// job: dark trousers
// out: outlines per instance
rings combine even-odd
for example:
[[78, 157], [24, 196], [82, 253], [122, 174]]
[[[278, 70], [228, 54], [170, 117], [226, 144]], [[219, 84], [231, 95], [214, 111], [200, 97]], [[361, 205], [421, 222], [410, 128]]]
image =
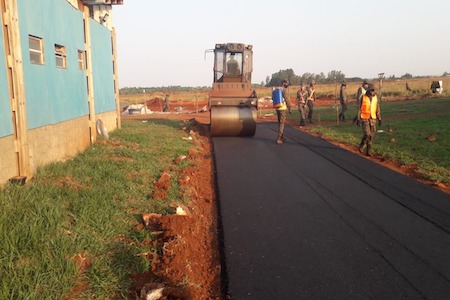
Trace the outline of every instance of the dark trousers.
[[307, 101], [308, 111], [308, 117], [307, 117], [310, 123], [311, 121], [312, 123], [312, 119], [314, 111], [314, 101], [310, 100]]
[[300, 118], [300, 125], [304, 125], [305, 124], [306, 116], [306, 104], [302, 103], [300, 103], [298, 107]]
[[277, 140], [282, 140], [283, 136], [284, 128], [286, 117], [286, 110], [277, 110], [278, 126], [278, 133]]
[[363, 136], [359, 147], [362, 148], [365, 144], [368, 149], [370, 149], [371, 148], [373, 139], [375, 135], [376, 131], [376, 121], [378, 120], [372, 119], [361, 119], [361, 124], [363, 132]]
[[343, 121], [345, 121], [345, 112], [349, 109], [347, 108], [347, 104], [348, 103], [344, 102], [339, 103], [341, 104], [341, 113], [339, 115], [339, 119]]

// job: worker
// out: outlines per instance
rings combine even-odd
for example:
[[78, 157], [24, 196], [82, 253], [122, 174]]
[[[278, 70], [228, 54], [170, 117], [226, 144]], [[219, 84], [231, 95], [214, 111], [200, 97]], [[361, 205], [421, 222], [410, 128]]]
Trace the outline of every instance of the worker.
[[407, 81], [406, 83], [406, 90], [408, 91], [412, 91]]
[[[358, 111], [361, 103], [361, 99], [364, 94], [365, 94], [368, 87], [368, 82], [365, 80], [364, 79], [362, 86], [358, 88], [356, 98], [357, 111]], [[359, 120], [359, 116], [358, 114], [354, 117], [353, 121], [353, 125], [358, 125], [358, 127], [360, 122]]]
[[432, 94], [433, 93], [441, 92], [440, 91], [440, 82], [438, 81], [433, 81], [431, 85]]
[[378, 126], [381, 126], [381, 122], [380, 107], [379, 102], [376, 95], [375, 88], [374, 84], [369, 84], [366, 93], [362, 96], [361, 101], [359, 112], [359, 117], [363, 131], [363, 136], [358, 148], [360, 153], [364, 153], [364, 146], [366, 146], [365, 152], [366, 156], [372, 156], [371, 152], [372, 142], [376, 132], [376, 124], [378, 120]]
[[289, 83], [287, 80], [283, 80], [282, 83], [283, 88], [282, 91], [283, 102], [281, 106], [276, 109], [277, 113], [278, 125], [278, 134], [276, 143], [281, 145], [284, 141], [284, 128], [286, 117], [286, 111], [287, 109], [290, 115], [291, 113], [291, 106], [289, 98], [289, 93], [288, 91]]
[[341, 84], [340, 90], [340, 94], [339, 98], [341, 107], [341, 112], [339, 115], [339, 120], [345, 122], [345, 113], [347, 110], [347, 99], [346, 84], [344, 80]]
[[299, 111], [300, 119], [300, 124], [299, 122], [300, 127], [305, 126], [306, 114], [306, 104], [307, 92], [303, 83], [301, 83], [300, 88], [297, 92], [296, 103], [297, 106]]
[[308, 115], [308, 119], [309, 123], [313, 123], [312, 119], [314, 110], [314, 103], [316, 99], [315, 88], [315, 82], [316, 81], [312, 80], [309, 85], [308, 89], [307, 90], [307, 97]]
[[227, 74], [230, 75], [235, 76], [239, 76], [240, 74], [240, 69], [238, 61], [235, 58], [235, 54], [233, 53], [232, 52], [227, 63]]
[[164, 102], [163, 112], [168, 112], [170, 111], [169, 102], [169, 96], [170, 95], [166, 94]]

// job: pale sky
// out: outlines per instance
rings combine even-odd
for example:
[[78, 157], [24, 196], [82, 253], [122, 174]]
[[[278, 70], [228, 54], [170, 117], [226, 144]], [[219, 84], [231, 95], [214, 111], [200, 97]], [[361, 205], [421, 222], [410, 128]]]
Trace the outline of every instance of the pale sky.
[[113, 6], [114, 22], [117, 34], [119, 87], [200, 86], [212, 86], [213, 53], [207, 54], [205, 59], [205, 50], [213, 48], [216, 43], [238, 42], [253, 45], [254, 61], [253, 83], [259, 83], [278, 71], [291, 68], [296, 75], [322, 72], [326, 75], [333, 70], [341, 71], [348, 77], [376, 78], [378, 73], [384, 72], [388, 76], [394, 75], [398, 77], [408, 72], [414, 76], [429, 75], [441, 75], [445, 72], [450, 72], [450, 0], [381, 0], [375, 1], [353, 0], [278, 0], [274, 1], [262, 0], [171, 0], [162, 1], [142, 0], [125, 0], [123, 5]]

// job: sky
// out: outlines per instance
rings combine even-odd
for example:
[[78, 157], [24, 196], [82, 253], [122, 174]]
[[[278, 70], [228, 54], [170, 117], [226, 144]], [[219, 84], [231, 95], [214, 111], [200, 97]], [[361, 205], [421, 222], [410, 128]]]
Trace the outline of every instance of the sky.
[[259, 83], [281, 70], [292, 69], [297, 76], [305, 73], [324, 74], [334, 70], [342, 72], [346, 77], [377, 78], [378, 73], [385, 73], [386, 78], [393, 75], [399, 77], [407, 73], [417, 76], [438, 76], [450, 71], [450, 0], [380, 0], [376, 1], [356, 0], [278, 0], [274, 1], [262, 0], [173, 0], [163, 1], [141, 0], [125, 0], [123, 5], [113, 5], [113, 18], [117, 41], [119, 87], [211, 86], [213, 78], [213, 53], [205, 54], [205, 50], [214, 48], [214, 44], [233, 42], [253, 45], [254, 56], [252, 82]]

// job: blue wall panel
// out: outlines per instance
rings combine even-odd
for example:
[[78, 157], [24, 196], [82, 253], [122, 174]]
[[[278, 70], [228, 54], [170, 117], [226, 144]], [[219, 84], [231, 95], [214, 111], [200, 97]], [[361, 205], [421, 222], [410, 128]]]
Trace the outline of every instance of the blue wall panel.
[[93, 74], [95, 109], [95, 114], [114, 110], [116, 109], [114, 87], [112, 52], [112, 46], [111, 33], [108, 29], [92, 19], [90, 20], [91, 36], [91, 42]]
[[[78, 50], [84, 50], [84, 37], [83, 14], [66, 1], [58, 0], [26, 0], [18, 2], [25, 86], [28, 124], [29, 129], [69, 120], [88, 114], [88, 103], [86, 77], [85, 71], [78, 68]], [[30, 64], [28, 35], [38, 36], [44, 40], [44, 65]], [[56, 68], [54, 45], [57, 44], [66, 47], [67, 61], [67, 69]]]
[[[4, 49], [3, 36], [3, 30], [0, 30], [0, 137], [2, 137], [13, 134], [13, 128], [11, 112], [10, 100], [8, 82], [6, 61]], [[2, 14], [0, 14], [0, 24], [3, 24], [2, 19]]]

